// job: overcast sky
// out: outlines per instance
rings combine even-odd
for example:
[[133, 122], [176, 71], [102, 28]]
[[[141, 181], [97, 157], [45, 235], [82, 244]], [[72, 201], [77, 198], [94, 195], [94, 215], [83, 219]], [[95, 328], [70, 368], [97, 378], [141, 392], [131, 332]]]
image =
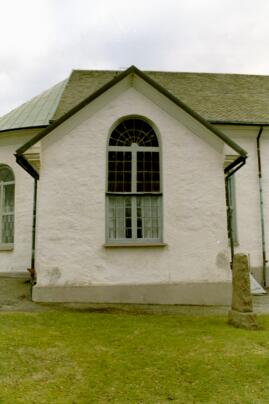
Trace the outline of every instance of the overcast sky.
[[123, 69], [135, 64], [139, 69], [152, 70], [262, 74], [269, 75], [269, 0], [0, 0], [1, 9], [0, 18], [0, 115], [2, 115], [68, 76], [72, 69]]

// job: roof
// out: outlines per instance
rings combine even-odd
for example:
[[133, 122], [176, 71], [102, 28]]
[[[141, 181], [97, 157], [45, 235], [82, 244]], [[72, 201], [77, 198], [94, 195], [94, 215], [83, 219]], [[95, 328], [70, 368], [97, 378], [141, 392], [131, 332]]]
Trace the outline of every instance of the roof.
[[269, 76], [230, 74], [189, 73], [169, 73], [165, 74], [157, 72], [151, 72], [150, 77], [157, 81], [169, 91], [188, 105], [205, 119], [213, 123], [236, 123], [255, 124], [269, 123]]
[[192, 110], [189, 106], [184, 103], [165, 88], [155, 81], [148, 75], [142, 72], [134, 66], [130, 66], [132, 67], [117, 75], [111, 80], [98, 89], [92, 94], [62, 115], [50, 125], [17, 150], [17, 155], [22, 155], [27, 150], [60, 125], [80, 110], [109, 89], [129, 75], [131, 74], [135, 74], [165, 96], [171, 101], [190, 115], [206, 128], [228, 145], [245, 159], [248, 153], [227, 136], [212, 125], [196, 112]]
[[[212, 123], [269, 124], [269, 76], [230, 74], [192, 73], [147, 71], [146, 75], [158, 83], [173, 95], [181, 100], [205, 119]], [[118, 71], [84, 70], [73, 70], [70, 77], [4, 116], [0, 120], [0, 131], [10, 129], [26, 127], [46, 126], [51, 119], [57, 119], [116, 77], [122, 73]]]
[[[146, 74], [176, 97], [188, 105], [205, 119], [213, 123], [269, 124], [269, 76], [230, 74], [191, 73], [147, 71]], [[74, 70], [71, 74], [55, 113], [54, 119], [57, 119], [80, 102], [112, 79], [120, 73], [116, 71], [98, 71]]]
[[63, 91], [66, 84], [68, 80], [64, 80], [27, 102], [0, 118], [0, 131], [23, 128], [36, 127], [46, 127], [54, 114], [57, 107]]

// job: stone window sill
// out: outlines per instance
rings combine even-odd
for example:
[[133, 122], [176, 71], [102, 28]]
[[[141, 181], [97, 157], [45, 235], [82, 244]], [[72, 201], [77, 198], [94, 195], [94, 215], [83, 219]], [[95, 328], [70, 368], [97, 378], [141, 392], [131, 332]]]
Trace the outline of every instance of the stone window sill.
[[139, 243], [123, 243], [119, 242], [111, 243], [109, 242], [102, 245], [106, 248], [117, 248], [122, 247], [126, 248], [143, 247], [166, 247], [167, 245], [166, 243], [160, 242], [155, 242], [149, 243], [151, 242]]
[[0, 251], [12, 251], [14, 249], [14, 245], [12, 244], [0, 244]]

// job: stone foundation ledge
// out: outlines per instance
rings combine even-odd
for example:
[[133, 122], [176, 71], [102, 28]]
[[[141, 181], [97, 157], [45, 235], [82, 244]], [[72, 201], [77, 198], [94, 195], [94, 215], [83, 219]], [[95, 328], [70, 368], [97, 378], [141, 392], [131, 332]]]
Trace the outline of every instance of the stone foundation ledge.
[[0, 272], [0, 278], [8, 278], [23, 279], [28, 280], [30, 279], [30, 275], [28, 271], [24, 271], [26, 272]]
[[198, 282], [196, 283], [151, 284], [123, 284], [103, 285], [103, 284], [84, 286], [40, 286], [36, 285], [33, 287], [32, 300], [38, 302], [59, 302], [63, 303], [67, 302], [78, 303], [123, 303], [146, 304], [171, 304], [194, 305], [230, 305], [231, 301], [232, 287], [231, 282]]

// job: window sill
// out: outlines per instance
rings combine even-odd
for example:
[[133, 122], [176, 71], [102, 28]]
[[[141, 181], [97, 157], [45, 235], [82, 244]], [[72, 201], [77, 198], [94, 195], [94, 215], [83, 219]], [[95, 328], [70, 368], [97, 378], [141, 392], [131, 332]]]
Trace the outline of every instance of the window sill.
[[165, 247], [168, 245], [165, 243], [161, 242], [157, 242], [131, 243], [127, 243], [115, 242], [113, 243], [109, 242], [102, 245], [106, 248], [116, 248], [123, 247], [127, 248], [132, 247], [130, 248], [137, 247]]
[[12, 251], [14, 249], [14, 245], [12, 244], [3, 244], [1, 245], [0, 243], [0, 251]]

